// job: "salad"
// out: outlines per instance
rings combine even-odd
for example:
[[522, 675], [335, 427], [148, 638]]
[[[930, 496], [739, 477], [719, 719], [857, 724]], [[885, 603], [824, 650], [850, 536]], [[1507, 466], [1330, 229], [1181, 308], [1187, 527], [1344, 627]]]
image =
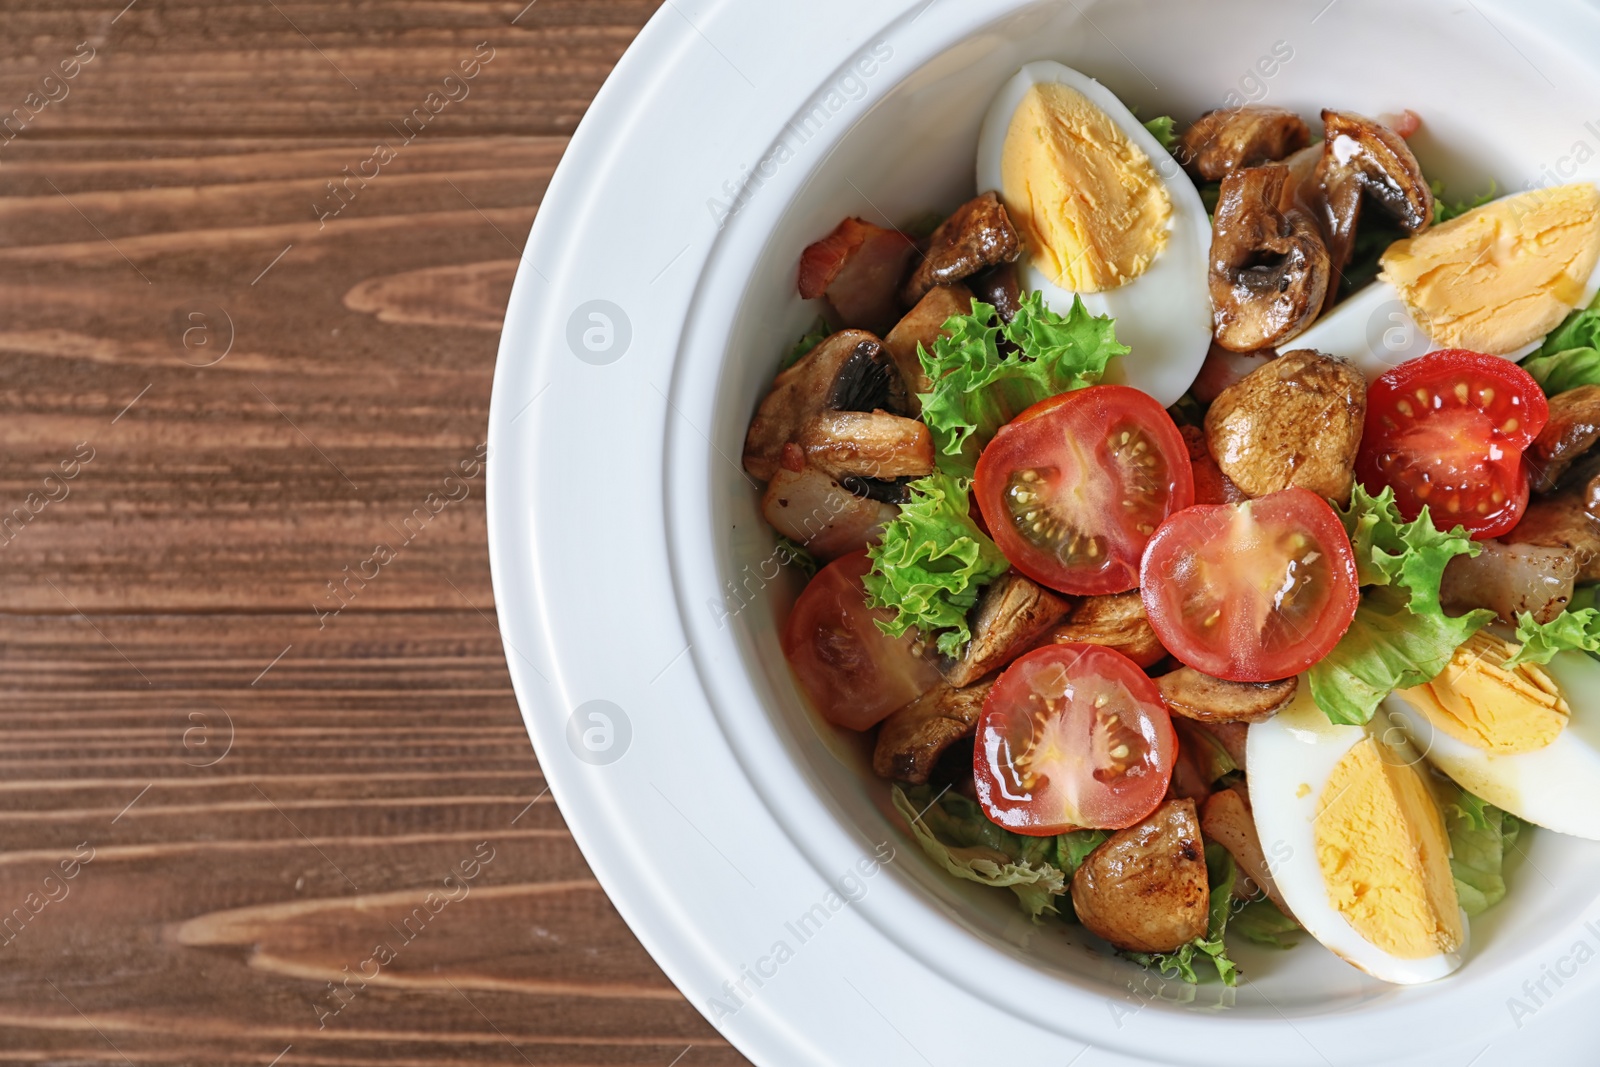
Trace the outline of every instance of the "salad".
[[742, 464], [763, 485], [762, 514], [811, 576], [782, 629], [782, 646], [801, 690], [828, 724], [864, 735], [906, 832], [949, 875], [1009, 892], [1037, 923], [1075, 924], [1133, 960], [1185, 981], [1237, 981], [1230, 942], [1293, 946], [1305, 933], [1353, 966], [1393, 984], [1435, 981], [1462, 966], [1474, 918], [1506, 897], [1508, 865], [1533, 827], [1600, 840], [1600, 746], [1580, 723], [1600, 694], [1600, 312], [1600, 190], [1585, 182], [1451, 204], [1407, 145], [1421, 119], [1323, 110], [1319, 139], [1298, 113], [1262, 105], [1207, 112], [1181, 131], [1170, 117], [1143, 122], [1101, 85], [1059, 63], [1029, 64], [996, 97], [977, 143], [976, 196], [937, 221], [894, 229], [849, 217], [799, 256], [798, 292], [825, 314], [789, 354], [749, 425]]

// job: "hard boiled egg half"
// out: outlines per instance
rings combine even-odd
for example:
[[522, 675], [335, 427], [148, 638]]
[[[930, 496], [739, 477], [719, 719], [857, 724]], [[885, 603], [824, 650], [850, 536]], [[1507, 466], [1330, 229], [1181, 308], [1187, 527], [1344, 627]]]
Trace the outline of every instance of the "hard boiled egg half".
[[1380, 713], [1368, 726], [1333, 725], [1315, 703], [1303, 678], [1296, 699], [1273, 719], [1249, 727], [1247, 739], [1250, 796], [1256, 828], [1272, 874], [1290, 910], [1310, 934], [1342, 959], [1376, 978], [1400, 985], [1438, 980], [1459, 968], [1469, 935], [1449, 864], [1450, 846], [1443, 817], [1425, 779], [1420, 756]]
[[1191, 385], [1205, 358], [1212, 337], [1212, 310], [1206, 281], [1211, 226], [1198, 192], [1170, 154], [1116, 96], [1092, 78], [1051, 60], [1029, 63], [999, 91], [982, 125], [977, 154], [977, 189], [998, 192], [1025, 244], [1018, 277], [1024, 291], [1041, 290], [1049, 307], [1065, 315], [1077, 294], [1092, 313], [1115, 318], [1117, 339], [1132, 350], [1109, 367], [1106, 379], [1140, 388], [1166, 407], [1176, 402]]
[[1557, 187], [1536, 189], [1493, 201], [1392, 245], [1382, 254], [1379, 280], [1347, 299], [1294, 339], [1295, 348], [1312, 348], [1351, 360], [1372, 379], [1398, 364], [1436, 350], [1459, 348], [1518, 359], [1532, 352], [1572, 309], [1588, 305], [1600, 287], [1600, 191], [1593, 182], [1581, 182]]
[[1600, 700], [1600, 663], [1581, 652], [1561, 652], [1545, 667], [1525, 665], [1508, 670], [1502, 665], [1515, 646], [1482, 630], [1458, 650], [1449, 667], [1430, 683], [1389, 695], [1385, 708], [1427, 760], [1469, 792], [1527, 821], [1563, 833], [1600, 841]]

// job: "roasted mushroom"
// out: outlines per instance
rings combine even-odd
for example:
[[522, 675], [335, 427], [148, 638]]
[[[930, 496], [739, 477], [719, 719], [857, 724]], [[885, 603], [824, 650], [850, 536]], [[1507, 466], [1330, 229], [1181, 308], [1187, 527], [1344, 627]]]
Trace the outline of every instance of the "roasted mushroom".
[[932, 235], [925, 255], [903, 288], [902, 298], [907, 306], [915, 305], [935, 286], [961, 281], [991, 267], [1015, 261], [1021, 253], [1021, 240], [997, 194], [991, 190], [960, 206]]
[[1549, 420], [1527, 454], [1529, 465], [1535, 475], [1534, 490], [1547, 493], [1554, 491], [1573, 463], [1589, 452], [1600, 439], [1600, 386], [1584, 385], [1557, 394], [1549, 399]]
[[904, 234], [855, 218], [846, 218], [831, 234], [807, 247], [801, 256], [799, 272], [799, 293], [804, 300], [825, 297], [843, 326], [881, 333], [892, 326], [900, 314], [898, 291], [908, 265], [917, 250], [915, 244]]
[[826, 410], [861, 411], [886, 410], [894, 414], [906, 414], [906, 392], [898, 371], [878, 337], [860, 330], [845, 330], [828, 337], [791, 367], [781, 372], [752, 420], [747, 433], [743, 461], [747, 473], [762, 481], [770, 480], [776, 472], [785, 445], [795, 440], [801, 428], [814, 416]]
[[1225, 789], [1211, 795], [1201, 808], [1200, 827], [1206, 839], [1220, 844], [1234, 859], [1238, 867], [1235, 884], [1235, 896], [1246, 899], [1263, 891], [1286, 916], [1291, 914], [1273, 878], [1261, 845], [1247, 799], [1242, 794], [1231, 789]]
[[1475, 558], [1463, 554], [1452, 559], [1444, 570], [1440, 590], [1441, 605], [1453, 613], [1482, 608], [1493, 610], [1507, 624], [1514, 625], [1519, 613], [1530, 613], [1542, 624], [1564, 611], [1573, 593], [1579, 564], [1574, 549], [1564, 546], [1539, 546], [1490, 540], [1478, 543], [1482, 551]]
[[[1336, 280], [1350, 262], [1363, 201], [1369, 198], [1408, 234], [1421, 233], [1434, 221], [1433, 193], [1405, 139], [1388, 127], [1357, 114], [1326, 109], [1320, 113], [1324, 123], [1323, 150], [1310, 186], [1302, 195], [1315, 206]], [[1327, 289], [1325, 306], [1330, 306], [1339, 298], [1337, 280]]]
[[1235, 171], [1281, 160], [1309, 145], [1310, 130], [1302, 117], [1287, 109], [1273, 106], [1247, 105], [1237, 108], [1213, 110], [1200, 116], [1180, 138], [1178, 157], [1193, 176], [1202, 181], [1222, 180]]
[[994, 307], [1001, 321], [1009, 323], [1021, 308], [1022, 295], [1015, 265], [1010, 262], [987, 270], [968, 278], [968, 285], [975, 298]]
[[954, 686], [968, 686], [977, 679], [1003, 666], [1034, 647], [1045, 632], [1065, 615], [1069, 608], [1068, 602], [1015, 572], [1009, 572], [986, 586], [972, 614], [971, 628], [973, 637], [963, 657], [945, 672], [947, 681]]
[[909, 395], [907, 403], [912, 415], [920, 414], [920, 402], [916, 395], [931, 392], [932, 383], [923, 370], [918, 351], [919, 345], [931, 353], [942, 332], [944, 324], [951, 316], [970, 314], [973, 294], [966, 286], [958, 284], [934, 287], [906, 314], [884, 339], [884, 343], [899, 370]]
[[1184, 667], [1156, 679], [1157, 685], [1172, 714], [1206, 723], [1253, 723], [1265, 721], [1288, 705], [1295, 695], [1299, 683], [1296, 677], [1268, 683], [1246, 683], [1227, 681], [1210, 676], [1190, 667]]
[[985, 700], [994, 683], [993, 678], [960, 688], [941, 682], [921, 696], [891, 714], [880, 727], [873, 758], [874, 771], [881, 777], [916, 784], [926, 783], [939, 759], [950, 745], [973, 734]]
[[1567, 548], [1571, 550], [1577, 569], [1576, 582], [1600, 581], [1600, 520], [1588, 509], [1588, 486], [1576, 486], [1553, 495], [1533, 499], [1520, 521], [1507, 538], [1521, 545]]
[[1070, 885], [1074, 910], [1084, 926], [1116, 947], [1132, 952], [1170, 952], [1206, 933], [1208, 926], [1209, 882], [1195, 803], [1188, 799], [1169, 800], [1139, 824], [1116, 833], [1092, 853], [1077, 870]]
[[857, 478], [881, 481], [928, 475], [934, 468], [933, 443], [925, 423], [880, 411], [824, 411], [814, 416], [801, 428], [797, 441], [812, 466], [837, 479]]
[[1313, 218], [1297, 208], [1280, 211], [1280, 199], [1290, 171], [1281, 165], [1236, 170], [1224, 180], [1214, 218], [1208, 284], [1213, 305], [1215, 342], [1232, 351], [1247, 352], [1277, 346], [1304, 330], [1321, 311], [1330, 287], [1331, 270], [1328, 250]]
[[762, 515], [778, 533], [798, 543], [820, 559], [827, 560], [855, 551], [875, 540], [885, 524], [899, 514], [896, 506], [855, 494], [831, 476], [807, 464], [800, 446], [791, 444], [784, 450], [783, 459], [762, 497]]
[[1051, 631], [1049, 641], [1058, 644], [1082, 643], [1109, 647], [1125, 655], [1141, 668], [1148, 668], [1167, 656], [1167, 651], [1150, 625], [1139, 592], [1086, 597], [1074, 609], [1067, 622]]
[[1205, 425], [1209, 450], [1224, 475], [1246, 495], [1256, 498], [1294, 485], [1341, 503], [1348, 501], [1354, 481], [1354, 465], [1365, 423], [1367, 384], [1365, 376], [1348, 361], [1309, 350], [1298, 350], [1271, 361], [1221, 393], [1206, 414]]

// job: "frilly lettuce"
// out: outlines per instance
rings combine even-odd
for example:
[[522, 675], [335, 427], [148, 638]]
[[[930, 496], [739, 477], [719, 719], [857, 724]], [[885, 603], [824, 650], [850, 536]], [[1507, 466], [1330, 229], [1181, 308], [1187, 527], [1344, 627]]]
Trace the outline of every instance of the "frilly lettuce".
[[928, 787], [915, 787], [909, 795], [897, 785], [892, 790], [892, 803], [905, 818], [924, 852], [953, 876], [981, 884], [1012, 889], [1026, 914], [1037, 921], [1046, 912], [1056, 913], [1054, 898], [1066, 892], [1067, 874], [1054, 862], [1057, 852], [1055, 837], [1025, 837], [1011, 833], [989, 821], [977, 804], [947, 789], [936, 797]]
[[1521, 664], [1546, 664], [1562, 651], [1581, 651], [1593, 654], [1600, 653], [1600, 610], [1592, 608], [1564, 611], [1546, 624], [1538, 624], [1530, 614], [1524, 613], [1518, 616], [1516, 639], [1523, 646], [1506, 660], [1507, 668]]
[[879, 543], [868, 549], [873, 569], [862, 579], [872, 605], [895, 611], [895, 618], [878, 626], [896, 638], [915, 626], [926, 638], [934, 639], [940, 652], [955, 658], [971, 637], [967, 616], [983, 585], [1004, 573], [1010, 565], [995, 544], [977, 527], [970, 515], [967, 479], [938, 472], [909, 484], [911, 499], [885, 529]]
[[1440, 533], [1425, 507], [1415, 522], [1402, 522], [1390, 488], [1375, 498], [1357, 484], [1349, 506], [1339, 511], [1354, 550], [1361, 584], [1367, 587], [1352, 625], [1336, 647], [1307, 673], [1313, 697], [1332, 723], [1363, 724], [1370, 720], [1380, 702], [1393, 690], [1429, 682], [1447, 666], [1456, 649], [1494, 617], [1493, 611], [1477, 610], [1458, 617], [1446, 616], [1439, 602], [1439, 586], [1445, 566], [1457, 555], [1476, 555], [1480, 550], [1461, 527]]
[[[952, 476], [971, 477], [982, 448], [1004, 424], [1038, 401], [1100, 381], [1109, 360], [1130, 350], [1116, 341], [1113, 319], [1090, 315], [1078, 298], [1065, 318], [1048, 309], [1037, 291], [1026, 296], [1011, 323], [1001, 323], [993, 306], [974, 300], [971, 314], [950, 317], [931, 353], [919, 345], [919, 358], [933, 386], [929, 393], [919, 394], [923, 419], [931, 431], [939, 468]], [[1002, 337], [1021, 351], [1003, 359], [998, 345]]]
[[1164, 149], [1170, 151], [1178, 139], [1175, 130], [1175, 121], [1171, 115], [1163, 115], [1144, 122], [1145, 127], [1156, 139]]

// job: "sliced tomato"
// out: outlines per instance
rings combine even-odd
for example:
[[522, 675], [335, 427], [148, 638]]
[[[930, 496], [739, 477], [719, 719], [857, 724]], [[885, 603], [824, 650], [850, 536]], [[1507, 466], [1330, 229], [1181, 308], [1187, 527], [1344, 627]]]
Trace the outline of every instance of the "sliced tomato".
[[1167, 516], [1194, 503], [1193, 479], [1185, 443], [1171, 416], [1149, 395], [1124, 385], [1101, 385], [1066, 393], [1032, 406], [1001, 429], [981, 454], [976, 470], [975, 493], [985, 524], [1006, 557], [1017, 569], [1042, 584], [1069, 594], [1094, 595], [1125, 592], [1138, 586], [1139, 563], [1147, 541]]
[[1167, 791], [1178, 747], [1168, 711], [1154, 682], [1128, 657], [1101, 645], [1067, 644], [1041, 647], [1012, 662], [987, 696], [976, 732], [974, 771], [978, 799], [991, 821], [1023, 835], [1045, 836], [1080, 828], [1119, 829], [1139, 823], [1160, 804]]
[[831, 724], [858, 731], [869, 729], [895, 710], [930, 689], [942, 678], [935, 664], [915, 650], [911, 632], [897, 639], [884, 634], [875, 623], [892, 619], [892, 613], [868, 607], [862, 578], [872, 566], [864, 549], [839, 558], [820, 571], [801, 594], [784, 627], [781, 645], [794, 673], [816, 710]]
[[1167, 649], [1183, 663], [1214, 677], [1243, 682], [1267, 682], [1295, 675], [1321, 660], [1337, 644], [1353, 620], [1360, 596], [1355, 557], [1341, 521], [1327, 502], [1307, 489], [1292, 488], [1236, 504], [1192, 507], [1171, 517], [1152, 538], [1143, 560], [1141, 594], [1151, 626]]
[[1549, 406], [1537, 382], [1526, 371], [1502, 357], [1461, 350], [1434, 352], [1398, 366], [1379, 377], [1369, 389], [1367, 420], [1357, 466], [1358, 479], [1373, 493], [1392, 486], [1400, 512], [1408, 521], [1417, 517], [1426, 505], [1439, 528], [1461, 525], [1481, 541], [1507, 532], [1518, 523], [1528, 501], [1529, 481], [1522, 454], [1545, 426]]

